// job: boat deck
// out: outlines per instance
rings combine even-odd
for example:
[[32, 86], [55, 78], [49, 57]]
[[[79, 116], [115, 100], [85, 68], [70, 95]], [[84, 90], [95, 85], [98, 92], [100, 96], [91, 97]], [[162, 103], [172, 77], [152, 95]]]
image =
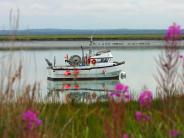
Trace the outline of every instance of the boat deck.
[[123, 62], [118, 62], [112, 63], [114, 62], [110, 63], [98, 64], [92, 65], [92, 64], [85, 66], [60, 66], [48, 67], [48, 69], [57, 70], [72, 70], [76, 69], [83, 70], [88, 70], [93, 69], [104, 68], [117, 66], [125, 63], [125, 61], [121, 61]]

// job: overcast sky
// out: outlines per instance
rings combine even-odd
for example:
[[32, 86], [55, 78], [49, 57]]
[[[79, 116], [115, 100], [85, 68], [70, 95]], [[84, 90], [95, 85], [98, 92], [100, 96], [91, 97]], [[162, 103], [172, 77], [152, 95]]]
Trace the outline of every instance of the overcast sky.
[[184, 26], [184, 0], [0, 0], [0, 29], [9, 29], [9, 19], [10, 9], [13, 9], [15, 15], [17, 7], [20, 9], [20, 29], [43, 28], [49, 28], [82, 29], [95, 29], [118, 28], [124, 28], [135, 29], [133, 28], [142, 29], [164, 29], [174, 22]]

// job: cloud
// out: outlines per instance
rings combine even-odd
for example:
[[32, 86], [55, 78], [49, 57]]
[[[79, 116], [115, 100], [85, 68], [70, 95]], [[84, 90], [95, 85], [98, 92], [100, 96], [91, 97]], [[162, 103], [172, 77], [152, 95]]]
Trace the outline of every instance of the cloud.
[[99, 12], [106, 13], [113, 12], [111, 13], [120, 12], [124, 12], [133, 13], [138, 12], [142, 13], [165, 12], [171, 12], [184, 11], [184, 1], [182, 0], [153, 0], [155, 1], [149, 0], [138, 0], [140, 1], [134, 0], [83, 0], [54, 0], [56, 1], [50, 0], [6, 0], [0, 1], [1, 9], [1, 14], [8, 11], [11, 8], [18, 7], [24, 15], [57, 15], [77, 13], [81, 14], [88, 13], [95, 13], [95, 14]]
[[[41, 23], [44, 17], [44, 21], [51, 19], [61, 18], [62, 19], [76, 19], [77, 15], [83, 25], [86, 19], [91, 21], [95, 23], [97, 19], [101, 23], [103, 23], [102, 18], [104, 19], [104, 25], [113, 23], [113, 21], [110, 23], [106, 23], [105, 21], [115, 20], [119, 20], [122, 24], [124, 19], [126, 23], [133, 24], [130, 22], [137, 20], [137, 23], [140, 24], [145, 20], [149, 19], [148, 23], [153, 22], [156, 20], [161, 23], [165, 18], [165, 21], [170, 21], [174, 20], [179, 21], [183, 18], [184, 8], [184, 0], [53, 0], [0, 0], [0, 18], [4, 19], [9, 16], [9, 12], [12, 7], [14, 9], [19, 8], [23, 18], [27, 18], [34, 19]], [[139, 21], [139, 19], [142, 20], [143, 21]], [[115, 25], [119, 23], [114, 23]], [[75, 21], [78, 22], [80, 21]]]

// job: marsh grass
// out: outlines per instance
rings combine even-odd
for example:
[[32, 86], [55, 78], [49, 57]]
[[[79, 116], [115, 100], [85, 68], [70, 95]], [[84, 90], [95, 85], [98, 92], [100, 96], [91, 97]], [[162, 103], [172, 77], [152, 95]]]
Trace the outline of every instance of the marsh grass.
[[[115, 103], [109, 102], [88, 104], [82, 103], [70, 103], [66, 104], [54, 103], [48, 103], [36, 102], [32, 100], [27, 100], [27, 98], [22, 99], [18, 101], [11, 103], [0, 103], [0, 137], [26, 137], [46, 137], [60, 137], [69, 138], [67, 137], [75, 138], [88, 137], [92, 138], [95, 137], [99, 138], [103, 137], [116, 138], [120, 138], [125, 133], [129, 134], [130, 137], [150, 137], [152, 138], [159, 137], [163, 138], [168, 137], [168, 131], [173, 128], [176, 128], [182, 132], [184, 131], [183, 116], [184, 112], [183, 101], [183, 97], [173, 97], [172, 101], [173, 107], [169, 108], [161, 106], [162, 102], [160, 99], [155, 99], [150, 110], [141, 109], [136, 101], [132, 101], [126, 104], [122, 103]], [[29, 131], [25, 129], [24, 123], [21, 118], [22, 113], [29, 109], [30, 109], [39, 113], [39, 117], [43, 122], [41, 126], [33, 130]], [[151, 120], [148, 122], [138, 122], [135, 120], [134, 113], [138, 110], [148, 112], [151, 116]], [[164, 110], [169, 110], [166, 115]]]

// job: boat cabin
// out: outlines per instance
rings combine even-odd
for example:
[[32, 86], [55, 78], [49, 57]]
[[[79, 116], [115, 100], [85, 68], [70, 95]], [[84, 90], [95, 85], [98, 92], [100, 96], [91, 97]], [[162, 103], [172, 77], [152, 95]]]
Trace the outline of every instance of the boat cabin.
[[110, 51], [111, 50], [101, 50], [103, 51], [99, 51], [94, 55], [89, 58], [94, 59], [96, 60], [96, 63], [106, 63], [110, 61], [113, 57]]

